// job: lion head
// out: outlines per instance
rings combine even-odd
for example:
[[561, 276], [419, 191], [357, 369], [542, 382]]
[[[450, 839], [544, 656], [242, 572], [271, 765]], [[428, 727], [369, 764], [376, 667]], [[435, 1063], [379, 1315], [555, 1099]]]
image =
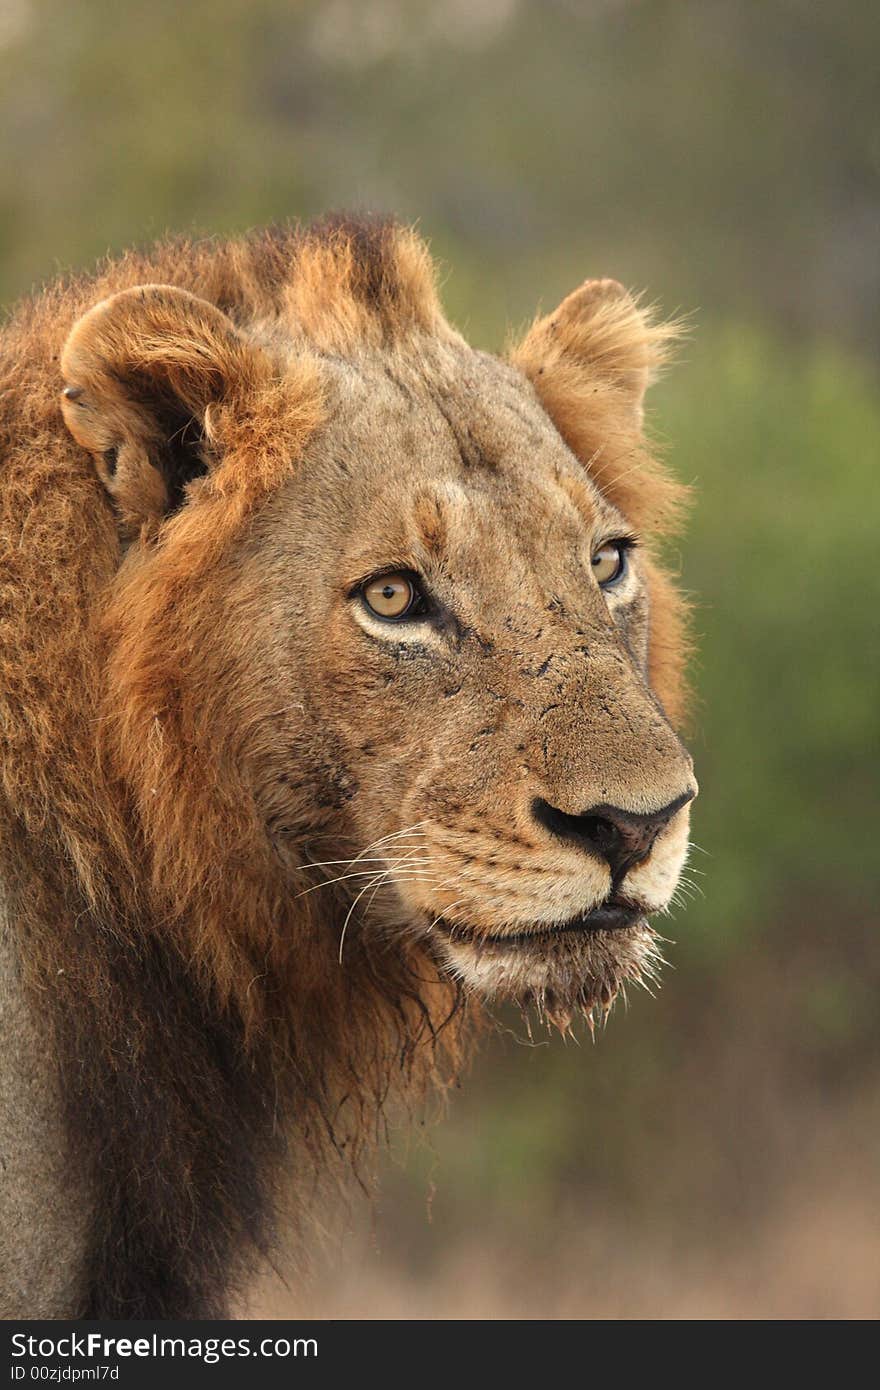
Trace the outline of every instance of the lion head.
[[[471, 349], [442, 316], [427, 250], [412, 232], [388, 223], [333, 220], [311, 230], [281, 229], [234, 241], [168, 242], [47, 290], [15, 311], [0, 336], [2, 663], [0, 686], [0, 888], [31, 1021], [25, 1071], [49, 1070], [65, 1138], [57, 1211], [76, 1235], [62, 1302], [43, 1301], [44, 1316], [223, 1317], [234, 1292], [276, 1248], [283, 1186], [296, 1217], [312, 1205], [315, 1184], [367, 1152], [390, 1093], [411, 1100], [455, 1073], [481, 999], [535, 1006], [564, 1030], [579, 1009], [590, 1020], [655, 963], [651, 916], [668, 908], [685, 858], [694, 773], [676, 734], [685, 651], [681, 599], [657, 559], [656, 540], [675, 520], [683, 492], [652, 456], [643, 438], [642, 397], [674, 334], [612, 281], [587, 281], [500, 359]], [[41, 1155], [19, 1155], [18, 1172], [30, 1175]]]
[[622, 985], [650, 971], [654, 951], [650, 917], [667, 909], [686, 858], [694, 770], [676, 733], [683, 655], [680, 601], [653, 554], [656, 537], [673, 521], [682, 492], [647, 451], [642, 428], [643, 394], [673, 335], [614, 281], [586, 281], [502, 359], [471, 349], [442, 316], [426, 249], [407, 229], [341, 220], [300, 236], [276, 288], [211, 294], [210, 285], [148, 284], [124, 287], [87, 309], [72, 329], [62, 356], [64, 417], [75, 440], [89, 450], [116, 508], [125, 551], [102, 626], [107, 678], [101, 706], [101, 755], [136, 827], [159, 920], [186, 935], [186, 953], [225, 996], [252, 1010], [268, 960], [294, 962], [301, 993], [337, 960], [370, 956], [374, 986], [404, 958], [414, 979], [420, 961], [471, 996], [535, 1004], [563, 1029], [576, 1011], [606, 1010]]

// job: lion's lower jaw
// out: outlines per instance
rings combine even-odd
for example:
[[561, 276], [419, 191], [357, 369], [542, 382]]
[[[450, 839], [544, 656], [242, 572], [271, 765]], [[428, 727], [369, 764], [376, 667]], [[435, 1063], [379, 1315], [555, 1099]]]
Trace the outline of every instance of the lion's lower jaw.
[[490, 1002], [512, 1002], [527, 1010], [533, 1006], [541, 1019], [566, 1032], [575, 1014], [582, 1013], [591, 1028], [608, 1014], [615, 999], [628, 983], [652, 985], [663, 962], [659, 946], [660, 938], [645, 920], [618, 930], [536, 936], [534, 942], [518, 941], [514, 949], [447, 936], [432, 942], [434, 952], [444, 969], [461, 982], [467, 990]]

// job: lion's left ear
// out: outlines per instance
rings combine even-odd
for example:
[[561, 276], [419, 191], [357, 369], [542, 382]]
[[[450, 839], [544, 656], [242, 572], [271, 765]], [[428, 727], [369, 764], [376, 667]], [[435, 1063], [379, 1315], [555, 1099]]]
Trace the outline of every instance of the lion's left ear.
[[212, 467], [211, 408], [219, 403], [242, 399], [269, 367], [260, 351], [244, 339], [230, 319], [215, 306], [177, 287], [147, 284], [118, 293], [92, 307], [74, 326], [62, 352], [61, 367], [66, 384], [61, 401], [65, 422], [76, 440], [92, 453], [101, 479], [116, 503], [125, 529], [130, 532], [157, 522], [183, 504], [188, 483]]
[[588, 280], [561, 302], [555, 312], [535, 322], [511, 354], [512, 361], [532, 380], [540, 395], [556, 399], [562, 389], [581, 397], [603, 393], [617, 409], [621, 425], [637, 431], [642, 427], [644, 395], [658, 368], [667, 360], [669, 345], [681, 334], [680, 325], [658, 323], [651, 310], [642, 306], [622, 285], [611, 279]]
[[588, 280], [564, 300], [554, 313], [537, 320], [510, 353], [510, 360], [530, 379], [543, 406], [567, 444], [582, 462], [601, 491], [638, 526], [661, 530], [673, 525], [684, 491], [649, 454], [643, 442], [643, 406], [646, 389], [668, 356], [671, 344], [683, 334], [680, 323], [661, 323], [614, 279]]

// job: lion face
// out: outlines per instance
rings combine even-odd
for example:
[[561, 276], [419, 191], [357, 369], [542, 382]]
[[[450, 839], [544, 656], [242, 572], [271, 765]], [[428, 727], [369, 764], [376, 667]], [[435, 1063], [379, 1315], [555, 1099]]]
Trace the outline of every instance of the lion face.
[[245, 546], [250, 583], [262, 585], [265, 620], [254, 633], [253, 661], [279, 660], [272, 700], [295, 700], [305, 736], [291, 732], [296, 752], [270, 758], [261, 773], [267, 824], [301, 827], [303, 807], [285, 801], [283, 777], [308, 764], [319, 804], [312, 849], [361, 899], [348, 930], [415, 932], [446, 969], [483, 996], [535, 1000], [558, 1020], [611, 999], [622, 981], [647, 967], [652, 947], [646, 917], [667, 907], [686, 856], [689, 802], [697, 791], [690, 762], [648, 682], [649, 597], [632, 522], [604, 498], [558, 434], [522, 374], [487, 356], [447, 349], [413, 367], [362, 360], [328, 367], [329, 421], [309, 445], [305, 466], [262, 511]]
[[[329, 877], [346, 898], [329, 929], [428, 953], [442, 970], [482, 997], [534, 1002], [564, 1029], [575, 1009], [607, 1008], [621, 985], [651, 969], [654, 939], [647, 918], [668, 907], [686, 856], [690, 801], [697, 792], [690, 760], [664, 713], [681, 659], [672, 589], [650, 556], [651, 532], [675, 491], [643, 449], [640, 407], [650, 371], [660, 358], [664, 334], [614, 282], [587, 282], [550, 317], [535, 324], [508, 363], [471, 350], [440, 316], [418, 244], [398, 231], [365, 244], [344, 237], [303, 251], [271, 319], [235, 324], [213, 304], [167, 285], [127, 290], [96, 306], [75, 326], [64, 352], [65, 417], [75, 438], [91, 451], [132, 545], [122, 566], [110, 640], [118, 776], [131, 787], [159, 886], [170, 882], [216, 917], [215, 939], [228, 931], [217, 886], [235, 865], [240, 917], [271, 879], [264, 917]], [[190, 814], [179, 788], [192, 786]]]

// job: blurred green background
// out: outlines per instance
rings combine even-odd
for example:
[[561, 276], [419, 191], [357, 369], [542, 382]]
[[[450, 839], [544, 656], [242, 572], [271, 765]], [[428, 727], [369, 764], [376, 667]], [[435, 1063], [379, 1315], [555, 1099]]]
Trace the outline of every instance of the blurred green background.
[[346, 1316], [862, 1316], [880, 1312], [880, 1056], [877, 781], [880, 476], [880, 103], [877, 84], [880, 10], [867, 0], [837, 6], [782, 0], [205, 0], [0, 0], [0, 299], [7, 303], [63, 269], [172, 230], [224, 233], [338, 206], [387, 210], [417, 221], [447, 268], [444, 295], [450, 314], [477, 344], [499, 350], [506, 333], [589, 275], [612, 275], [693, 316], [694, 331], [678, 366], [654, 392], [652, 424], [696, 498], [691, 528], [675, 558], [697, 603], [697, 701], [690, 735], [702, 789], [694, 827], [701, 893], [670, 927], [672, 963], [656, 1001], [640, 995], [595, 1044], [524, 1046], [518, 1019], [502, 1019], [443, 1123], [415, 1145], [401, 1135], [369, 1231], [331, 1249], [323, 1279], [308, 1297], [272, 1307]]

